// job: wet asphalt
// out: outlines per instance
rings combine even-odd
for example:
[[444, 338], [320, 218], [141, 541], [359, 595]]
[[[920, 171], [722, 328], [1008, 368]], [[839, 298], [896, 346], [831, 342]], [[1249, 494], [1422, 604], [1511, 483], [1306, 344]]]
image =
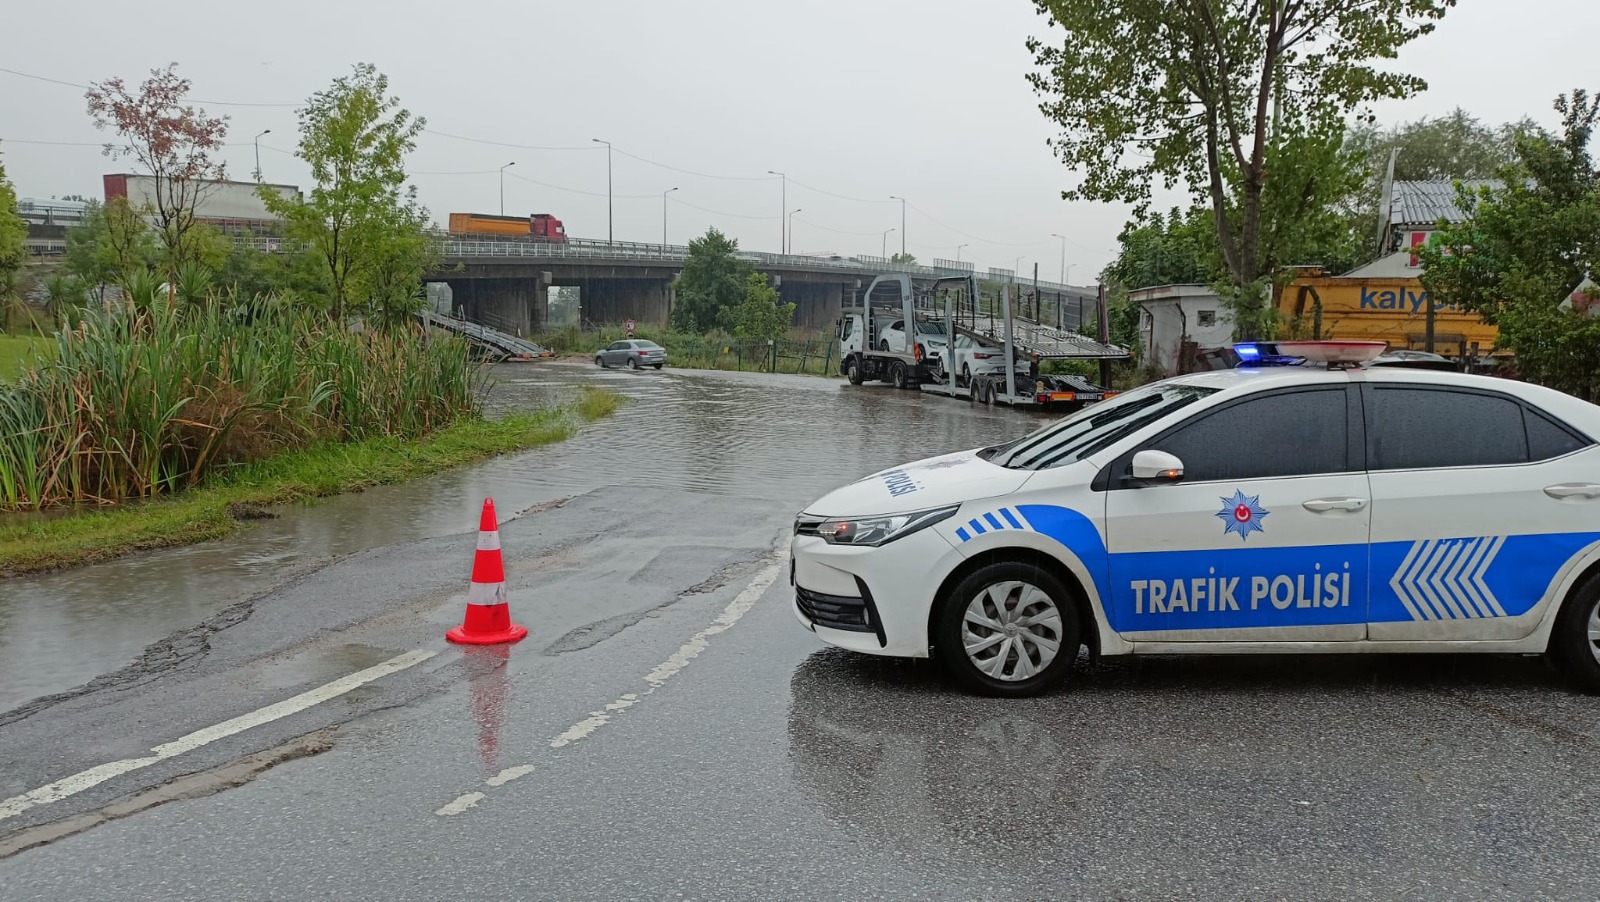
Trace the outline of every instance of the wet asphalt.
[[[1600, 831], [1595, 825], [1600, 700], [1570, 693], [1540, 659], [1443, 657], [1082, 660], [1071, 687], [1048, 698], [1002, 702], [957, 694], [928, 662], [887, 661], [826, 649], [793, 620], [781, 550], [794, 511], [837, 484], [907, 459], [1009, 438], [1038, 424], [1036, 416], [803, 377], [673, 372], [633, 374], [545, 364], [503, 370], [495, 404], [530, 407], [589, 383], [619, 388], [635, 402], [567, 442], [432, 479], [296, 509], [224, 542], [0, 585], [0, 778], [0, 801], [106, 762], [149, 755], [153, 747], [418, 649], [432, 657], [338, 697], [0, 820], [0, 846], [43, 843], [0, 860], [0, 899], [525, 899], [1600, 898]], [[441, 640], [460, 617], [478, 504], [492, 493], [500, 510], [513, 614], [532, 634], [518, 646], [464, 650]]]

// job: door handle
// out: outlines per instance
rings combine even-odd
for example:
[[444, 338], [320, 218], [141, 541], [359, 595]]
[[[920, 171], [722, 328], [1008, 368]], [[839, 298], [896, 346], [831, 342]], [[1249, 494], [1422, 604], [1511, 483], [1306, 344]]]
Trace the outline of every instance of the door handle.
[[1571, 497], [1592, 498], [1600, 497], [1600, 485], [1592, 483], [1565, 483], [1548, 486], [1544, 489], [1544, 493], [1553, 498], [1562, 499]]
[[1331, 498], [1311, 500], [1303, 503], [1303, 507], [1310, 511], [1320, 513], [1334, 510], [1353, 511], [1360, 511], [1367, 505], [1367, 499], [1360, 498], [1345, 497], [1343, 498]]

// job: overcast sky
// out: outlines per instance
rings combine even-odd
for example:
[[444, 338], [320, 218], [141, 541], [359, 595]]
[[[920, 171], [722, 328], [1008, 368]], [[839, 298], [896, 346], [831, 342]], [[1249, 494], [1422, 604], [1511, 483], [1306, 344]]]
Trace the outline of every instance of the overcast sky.
[[[1064, 235], [1073, 284], [1087, 283], [1112, 256], [1126, 208], [1060, 200], [1073, 178], [1044, 145], [1052, 132], [1023, 76], [1032, 66], [1023, 41], [1049, 29], [1027, 0], [807, 0], [704, 0], [422, 3], [411, 0], [279, 0], [272, 2], [19, 2], [7, 14], [4, 68], [78, 84], [120, 75], [135, 84], [150, 68], [177, 60], [197, 99], [267, 106], [207, 106], [230, 117], [229, 175], [246, 180], [254, 167], [251, 137], [265, 129], [260, 158], [267, 181], [306, 185], [306, 169], [290, 154], [296, 143], [294, 107], [358, 61], [370, 61], [390, 76], [393, 91], [436, 132], [507, 144], [578, 149], [530, 150], [424, 134], [410, 165], [424, 201], [438, 222], [454, 211], [499, 212], [499, 166], [507, 161], [506, 213], [552, 212], [575, 237], [607, 235], [606, 152], [593, 138], [614, 142], [614, 224], [617, 241], [661, 241], [663, 190], [678, 187], [668, 203], [668, 240], [678, 244], [714, 225], [754, 250], [777, 250], [782, 226], [780, 181], [767, 170], [786, 171], [796, 253], [879, 254], [886, 228], [890, 253], [902, 246], [922, 260], [957, 257], [992, 266], [1058, 276]], [[1463, 0], [1434, 34], [1408, 47], [1396, 65], [1431, 82], [1423, 96], [1376, 110], [1383, 122], [1437, 115], [1458, 105], [1494, 124], [1528, 114], [1553, 125], [1552, 97], [1574, 87], [1600, 88], [1593, 64], [1594, 0]], [[101, 157], [96, 147], [24, 143], [102, 141], [85, 114], [81, 90], [0, 72], [0, 150], [20, 196], [101, 195], [100, 174], [124, 168]], [[890, 194], [909, 200], [903, 236], [900, 205]]]

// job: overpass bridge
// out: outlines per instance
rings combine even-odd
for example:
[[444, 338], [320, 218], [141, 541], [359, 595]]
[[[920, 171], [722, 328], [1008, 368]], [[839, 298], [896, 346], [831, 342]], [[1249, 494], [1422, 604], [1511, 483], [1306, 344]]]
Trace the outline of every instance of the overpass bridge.
[[[592, 323], [617, 323], [631, 318], [641, 323], [665, 324], [672, 308], [675, 282], [689, 251], [683, 246], [574, 239], [562, 244], [516, 239], [438, 234], [439, 265], [425, 279], [449, 285], [454, 311], [462, 317], [523, 336], [546, 328], [549, 291], [553, 287], [578, 287], [581, 321]], [[843, 304], [854, 301], [875, 276], [890, 273], [910, 274], [914, 282], [972, 274], [980, 281], [1015, 285], [1023, 296], [1037, 288], [1035, 320], [1077, 330], [1094, 310], [1096, 294], [1093, 288], [1017, 278], [1011, 271], [994, 269], [978, 274], [972, 264], [937, 260], [931, 265], [898, 263], [874, 256], [817, 256], [740, 251], [736, 255], [773, 280], [783, 301], [796, 303], [796, 325], [807, 328], [830, 328]]]

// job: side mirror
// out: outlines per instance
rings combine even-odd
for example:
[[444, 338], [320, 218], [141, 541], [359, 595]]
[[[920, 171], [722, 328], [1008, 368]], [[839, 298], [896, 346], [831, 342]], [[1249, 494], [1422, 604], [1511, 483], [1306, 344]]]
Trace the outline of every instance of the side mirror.
[[1138, 484], [1147, 485], [1173, 484], [1182, 481], [1184, 474], [1183, 462], [1173, 454], [1153, 449], [1137, 452], [1132, 460], [1131, 471], [1132, 480]]

